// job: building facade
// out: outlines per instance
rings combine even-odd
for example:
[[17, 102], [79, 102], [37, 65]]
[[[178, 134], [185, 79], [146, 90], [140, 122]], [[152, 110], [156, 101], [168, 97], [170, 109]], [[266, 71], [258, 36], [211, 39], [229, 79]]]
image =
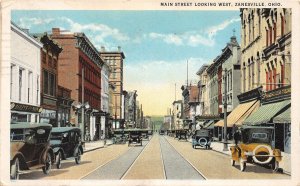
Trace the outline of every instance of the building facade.
[[183, 121], [182, 117], [183, 107], [182, 100], [176, 100], [178, 101], [174, 101], [172, 105], [173, 106], [172, 117], [173, 117], [172, 120], [172, 125], [173, 125], [172, 129], [183, 129]]
[[10, 90], [11, 112], [11, 121], [22, 122], [39, 122], [39, 116], [43, 109], [40, 107], [41, 79], [41, 49], [44, 45], [42, 43], [36, 40], [29, 34], [28, 30], [23, 30], [13, 23], [11, 23], [11, 49]]
[[43, 48], [41, 50], [41, 106], [43, 110], [40, 115], [40, 123], [50, 123], [54, 127], [58, 127], [58, 120], [57, 115], [58, 117], [58, 103], [57, 105], [58, 97], [58, 59], [60, 52], [61, 54], [62, 48], [56, 43], [55, 43], [47, 33], [42, 34], [34, 34], [33, 36], [39, 41], [43, 44]]
[[257, 9], [249, 8], [247, 9], [241, 9], [240, 13], [241, 19], [241, 45], [242, 51], [241, 68], [242, 72], [241, 81], [242, 85], [241, 90], [243, 92], [262, 86], [264, 91], [269, 91], [284, 86], [290, 85], [291, 81], [290, 73], [291, 71], [291, 13], [291, 9], [279, 8], [281, 9]]
[[123, 100], [122, 102], [123, 86], [123, 64], [125, 57], [124, 53], [122, 52], [120, 47], [118, 47], [118, 51], [106, 51], [104, 47], [102, 47], [100, 53], [101, 57], [105, 60], [111, 69], [111, 72], [109, 76], [109, 82], [113, 84], [115, 88], [113, 99], [114, 105], [113, 111], [114, 122], [116, 122], [115, 126], [120, 129], [121, 123], [124, 123], [124, 118], [122, 118], [122, 106]]
[[200, 111], [199, 115], [206, 115], [210, 114], [210, 106], [208, 94], [208, 77], [207, 70], [208, 66], [209, 65], [205, 64], [200, 67], [196, 74], [199, 76], [198, 86], [199, 90], [199, 107]]
[[[78, 126], [82, 124], [82, 118], [84, 121], [84, 133], [87, 140], [94, 139], [95, 135], [98, 138], [100, 125], [100, 117], [96, 117], [92, 115], [92, 112], [99, 112], [101, 109], [101, 68], [103, 64], [103, 61], [98, 51], [89, 40], [84, 33], [79, 33], [63, 32], [58, 28], [54, 28], [53, 27], [51, 37], [64, 49], [59, 56], [58, 75], [59, 76], [58, 83], [61, 86], [71, 90], [71, 97], [74, 101], [74, 109], [71, 110], [71, 121], [75, 121], [75, 125]], [[84, 119], [81, 115], [82, 110], [84, 110]]]

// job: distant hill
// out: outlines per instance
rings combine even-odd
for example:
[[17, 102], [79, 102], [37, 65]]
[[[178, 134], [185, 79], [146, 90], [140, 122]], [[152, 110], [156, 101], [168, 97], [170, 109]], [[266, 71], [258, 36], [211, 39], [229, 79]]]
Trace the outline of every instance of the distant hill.
[[151, 119], [155, 126], [155, 129], [153, 130], [159, 130], [160, 129], [162, 124], [163, 124], [163, 116], [151, 116]]

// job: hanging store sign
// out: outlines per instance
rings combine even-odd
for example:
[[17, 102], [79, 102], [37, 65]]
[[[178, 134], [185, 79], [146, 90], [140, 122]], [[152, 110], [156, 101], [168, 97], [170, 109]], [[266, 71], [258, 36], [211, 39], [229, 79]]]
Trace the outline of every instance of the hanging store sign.
[[26, 112], [38, 113], [42, 112], [43, 109], [40, 107], [30, 105], [15, 103], [12, 102], [11, 105], [11, 110]]
[[40, 117], [42, 118], [55, 119], [56, 117], [56, 111], [54, 110], [49, 110], [45, 109], [41, 112]]

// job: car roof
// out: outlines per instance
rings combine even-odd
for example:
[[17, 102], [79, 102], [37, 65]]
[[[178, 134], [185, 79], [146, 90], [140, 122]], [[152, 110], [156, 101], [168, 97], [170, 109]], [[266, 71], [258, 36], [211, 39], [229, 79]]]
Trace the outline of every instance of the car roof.
[[12, 128], [10, 129], [21, 129], [32, 128], [36, 128], [40, 127], [47, 128], [51, 129], [52, 127], [52, 125], [43, 123], [39, 123], [23, 122], [18, 122], [14, 123], [11, 123], [10, 127]]
[[52, 133], [62, 133], [70, 131], [79, 131], [81, 130], [77, 127], [56, 127], [52, 128]]

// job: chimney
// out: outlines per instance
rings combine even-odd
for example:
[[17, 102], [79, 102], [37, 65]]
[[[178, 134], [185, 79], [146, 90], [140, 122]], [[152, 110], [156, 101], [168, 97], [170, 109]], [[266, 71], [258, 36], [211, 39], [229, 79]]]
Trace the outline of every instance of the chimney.
[[105, 47], [103, 46], [101, 46], [101, 52], [105, 52]]
[[55, 35], [60, 35], [60, 28], [52, 28], [52, 34]]

